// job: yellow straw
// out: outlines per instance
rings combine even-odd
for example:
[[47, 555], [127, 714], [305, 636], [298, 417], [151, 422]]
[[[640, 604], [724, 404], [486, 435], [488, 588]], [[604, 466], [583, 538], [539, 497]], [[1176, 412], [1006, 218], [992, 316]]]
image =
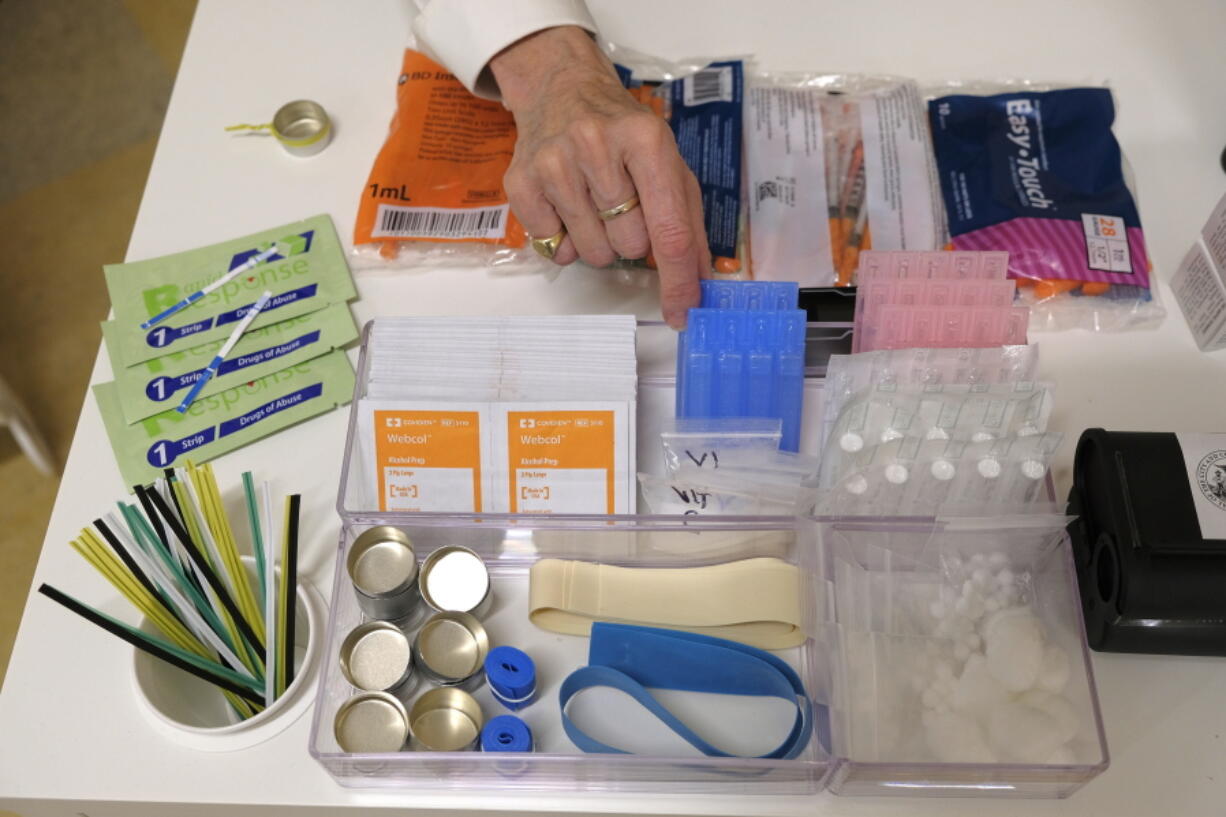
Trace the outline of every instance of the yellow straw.
[[226, 514], [218, 486], [211, 465], [198, 469], [193, 469], [199, 476], [197, 487], [201, 499], [210, 509], [210, 526], [220, 553], [231, 575], [231, 583], [235, 590], [236, 602], [247, 619], [261, 642], [266, 641], [266, 633], [262, 612], [258, 607], [248, 574], [241, 561], [232, 529]]
[[[290, 512], [290, 500], [286, 496], [282, 524], [280, 530], [281, 535], [280, 560], [283, 572], [288, 569], [289, 530]], [[276, 664], [275, 685], [276, 693], [275, 697], [279, 698], [285, 691], [286, 669], [284, 660], [278, 660]], [[277, 611], [283, 611], [288, 609], [288, 587], [289, 583], [283, 573], [282, 580], [277, 587], [278, 601]], [[288, 636], [286, 630], [286, 616], [278, 613], [276, 624], [278, 649], [288, 642], [284, 641]], [[294, 654], [291, 650], [283, 652], [290, 655]]]

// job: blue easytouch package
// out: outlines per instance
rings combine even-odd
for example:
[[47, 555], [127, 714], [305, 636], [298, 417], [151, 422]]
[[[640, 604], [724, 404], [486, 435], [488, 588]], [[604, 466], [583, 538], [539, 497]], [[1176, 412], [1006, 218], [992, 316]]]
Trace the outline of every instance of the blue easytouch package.
[[1104, 294], [1121, 285], [1130, 298], [1149, 291], [1149, 262], [1137, 207], [1124, 179], [1120, 148], [1111, 130], [1115, 112], [1111, 92], [1105, 88], [1074, 88], [1048, 91], [1018, 90], [989, 96], [950, 95], [929, 102], [933, 141], [953, 246], [959, 250], [1008, 250], [1010, 277], [1023, 280], [1084, 282], [1077, 294]]

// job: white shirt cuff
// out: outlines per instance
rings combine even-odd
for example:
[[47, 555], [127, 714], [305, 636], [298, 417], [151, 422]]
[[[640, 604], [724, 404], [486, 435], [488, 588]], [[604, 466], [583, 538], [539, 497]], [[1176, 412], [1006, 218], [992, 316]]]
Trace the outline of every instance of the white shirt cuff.
[[535, 32], [554, 27], [568, 25], [578, 26], [592, 33], [596, 32], [594, 21], [583, 0], [433, 0], [412, 22], [419, 49], [451, 71], [461, 83], [477, 96], [490, 99], [500, 99], [500, 93], [490, 73], [485, 70], [490, 60], [507, 46]]

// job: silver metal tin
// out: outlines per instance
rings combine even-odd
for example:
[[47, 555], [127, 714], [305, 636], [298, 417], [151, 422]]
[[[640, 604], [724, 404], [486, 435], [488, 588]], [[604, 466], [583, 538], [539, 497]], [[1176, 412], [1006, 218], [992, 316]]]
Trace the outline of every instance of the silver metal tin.
[[437, 685], [472, 690], [480, 686], [484, 679], [484, 662], [490, 647], [488, 635], [478, 619], [467, 613], [449, 611], [435, 614], [423, 624], [412, 643], [412, 660], [421, 675]]
[[410, 744], [412, 749], [419, 751], [467, 751], [476, 749], [479, 745], [480, 732], [484, 724], [484, 716], [477, 701], [465, 691], [454, 688], [438, 688], [426, 692], [414, 703], [409, 715], [411, 737]]
[[492, 598], [489, 573], [482, 559], [470, 549], [455, 545], [448, 545], [434, 551], [424, 561], [421, 567], [420, 584], [422, 598], [431, 609], [441, 612], [451, 611], [468, 613], [480, 617], [488, 611]]
[[413, 690], [413, 668], [411, 643], [406, 635], [396, 626], [383, 621], [373, 621], [358, 626], [347, 635], [340, 647], [339, 656], [340, 667], [346, 680], [358, 690], [386, 692], [406, 700]]
[[367, 617], [380, 620], [401, 621], [408, 619], [419, 605], [418, 568], [415, 554], [408, 536], [400, 529], [390, 526], [377, 526], [364, 531], [353, 543], [347, 557], [347, 571], [354, 588], [359, 606]]
[[381, 692], [363, 692], [351, 698], [341, 705], [334, 719], [334, 735], [342, 751], [349, 753], [382, 753], [403, 751], [409, 736], [409, 718], [403, 704], [394, 696]]
[[332, 126], [326, 111], [318, 103], [308, 100], [295, 100], [284, 105], [278, 109], [274, 116], [271, 129], [274, 136], [286, 151], [292, 155], [303, 157], [314, 155], [320, 152], [330, 143], [332, 135]]

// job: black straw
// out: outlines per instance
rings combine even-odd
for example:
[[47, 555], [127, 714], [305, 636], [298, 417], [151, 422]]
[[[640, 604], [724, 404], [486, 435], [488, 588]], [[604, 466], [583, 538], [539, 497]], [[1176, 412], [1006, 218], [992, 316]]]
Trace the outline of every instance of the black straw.
[[289, 496], [289, 517], [287, 529], [287, 541], [286, 558], [282, 567], [283, 573], [283, 580], [286, 584], [284, 619], [285, 623], [285, 637], [282, 641], [283, 660], [285, 669], [285, 687], [288, 691], [294, 677], [294, 653], [298, 554], [300, 495], [294, 494]]
[[264, 705], [264, 699], [245, 687], [186, 661], [166, 650], [155, 642], [149, 641], [103, 617], [95, 611], [47, 584], [42, 584], [39, 588], [39, 592], [93, 623], [134, 646], [201, 679], [213, 684], [258, 705]]
[[167, 506], [164, 499], [155, 491], [151, 491], [148, 495], [174, 533], [184, 545], [193, 562], [199, 569], [244, 638], [255, 651], [257, 655], [262, 655], [266, 652], [264, 646], [229, 594], [224, 585], [211, 568], [188, 533]]

